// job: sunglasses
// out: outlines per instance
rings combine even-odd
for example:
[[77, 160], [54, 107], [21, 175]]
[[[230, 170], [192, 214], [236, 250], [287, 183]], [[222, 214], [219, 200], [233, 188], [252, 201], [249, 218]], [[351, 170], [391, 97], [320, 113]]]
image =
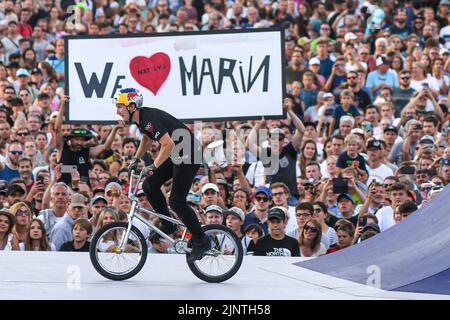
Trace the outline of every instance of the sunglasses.
[[318, 208], [316, 208], [315, 210], [314, 208], [314, 213], [318, 213], [322, 212], [322, 209]]
[[268, 202], [269, 200], [269, 198], [265, 197], [255, 197], [256, 201], [261, 202], [259, 201]]
[[18, 151], [12, 150], [14, 151], [10, 151], [11, 154], [16, 155], [22, 155], [23, 153], [23, 151]]
[[25, 210], [19, 210], [16, 212], [16, 216], [29, 216], [31, 213], [29, 211]]
[[408, 80], [411, 78], [409, 77], [402, 77], [401, 80]]
[[27, 136], [30, 134], [26, 132], [21, 132], [16, 134], [19, 136]]
[[314, 227], [312, 227], [308, 225], [307, 224], [304, 228], [305, 233], [307, 231], [309, 231], [313, 233], [317, 233], [318, 231], [318, 229]]
[[389, 188], [393, 185], [391, 184], [384, 184], [384, 186], [383, 184], [384, 188]]
[[352, 80], [352, 79], [356, 79], [356, 77], [347, 77], [347, 79]]
[[273, 193], [273, 197], [281, 196], [285, 194], [285, 192], [280, 192], [276, 193]]

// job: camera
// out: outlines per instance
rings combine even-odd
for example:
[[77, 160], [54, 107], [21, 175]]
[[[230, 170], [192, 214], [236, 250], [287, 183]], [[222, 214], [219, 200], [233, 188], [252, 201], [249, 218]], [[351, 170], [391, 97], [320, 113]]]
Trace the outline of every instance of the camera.
[[367, 216], [363, 216], [358, 219], [358, 223], [359, 227], [363, 227], [367, 225]]
[[411, 166], [403, 166], [405, 167], [401, 167], [399, 172], [402, 174], [411, 175], [415, 174], [415, 167]]
[[198, 194], [193, 194], [191, 193], [187, 195], [186, 200], [187, 202], [196, 203], [200, 203], [201, 201], [201, 196]]
[[339, 178], [335, 178], [332, 180], [333, 188], [333, 193], [338, 194], [344, 193], [348, 193], [348, 178], [347, 178], [337, 177]]

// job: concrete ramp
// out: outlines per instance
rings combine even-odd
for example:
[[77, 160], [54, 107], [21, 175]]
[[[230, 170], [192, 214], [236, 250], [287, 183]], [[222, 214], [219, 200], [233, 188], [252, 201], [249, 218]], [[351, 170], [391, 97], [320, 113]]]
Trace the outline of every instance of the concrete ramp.
[[296, 263], [298, 266], [329, 275], [363, 284], [375, 285], [380, 284], [381, 289], [390, 290], [442, 294], [450, 295], [450, 189], [448, 185], [436, 198], [403, 221], [382, 233], [352, 247], [315, 259]]

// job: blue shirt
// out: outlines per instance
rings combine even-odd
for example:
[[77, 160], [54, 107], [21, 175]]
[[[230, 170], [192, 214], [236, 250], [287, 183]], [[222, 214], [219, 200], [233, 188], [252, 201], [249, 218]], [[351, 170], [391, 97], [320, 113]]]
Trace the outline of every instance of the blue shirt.
[[66, 242], [73, 240], [72, 235], [72, 228], [74, 221], [72, 217], [66, 212], [63, 217], [55, 224], [50, 234], [50, 240], [54, 245], [57, 251], [59, 251], [60, 247]]
[[14, 170], [10, 168], [5, 164], [4, 165], [4, 169], [2, 170], [0, 170], [0, 180], [5, 180], [9, 182], [11, 180], [15, 178], [19, 178], [20, 176], [19, 172], [18, 170]]
[[338, 107], [336, 107], [333, 113], [333, 117], [336, 119], [335, 126], [336, 129], [340, 127], [339, 126], [340, 118], [345, 115], [348, 115], [354, 117], [359, 116], [360, 114], [358, 110], [354, 105], [350, 105], [350, 108], [346, 112], [340, 104]]
[[304, 103], [305, 105], [305, 109], [311, 106], [312, 106], [316, 105], [317, 101], [317, 99], [318, 91], [314, 89], [308, 91], [308, 90], [303, 89], [299, 95], [301, 99]]
[[[399, 86], [398, 78], [396, 72], [390, 69], [388, 69], [388, 70], [385, 74], [381, 74], [378, 70], [373, 71], [368, 74], [367, 82], [366, 83], [366, 87], [371, 90], [376, 87], [380, 85], [381, 83], [385, 83], [393, 88], [398, 88]], [[374, 95], [378, 95], [380, 90], [374, 93], [376, 94]]]
[[327, 79], [330, 77], [334, 63], [329, 56], [327, 58], [323, 60], [319, 58], [320, 61], [320, 63], [321, 61], [319, 74], [323, 76]]
[[269, 234], [268, 233], [268, 226], [267, 221], [263, 223], [262, 224], [258, 217], [257, 218], [254, 212], [249, 212], [245, 217], [244, 223], [242, 227], [242, 230], [245, 230], [246, 227], [251, 224], [258, 224], [262, 226], [265, 235]]

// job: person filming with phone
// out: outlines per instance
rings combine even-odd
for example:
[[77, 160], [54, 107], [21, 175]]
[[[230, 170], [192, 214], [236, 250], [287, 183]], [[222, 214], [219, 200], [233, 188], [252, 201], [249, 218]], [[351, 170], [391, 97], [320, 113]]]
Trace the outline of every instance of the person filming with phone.
[[55, 125], [54, 139], [59, 156], [58, 163], [62, 164], [61, 171], [62, 174], [59, 180], [69, 185], [71, 184], [72, 174], [76, 169], [80, 175], [80, 180], [89, 183], [89, 179], [90, 159], [94, 158], [98, 158], [99, 155], [110, 149], [117, 131], [123, 127], [118, 125], [113, 128], [110, 133], [104, 144], [91, 147], [86, 145], [88, 141], [93, 137], [90, 131], [82, 128], [78, 128], [72, 129], [70, 135], [66, 136], [63, 136], [62, 127], [65, 111], [65, 106], [69, 101], [69, 96], [65, 95], [61, 100], [60, 107]]

